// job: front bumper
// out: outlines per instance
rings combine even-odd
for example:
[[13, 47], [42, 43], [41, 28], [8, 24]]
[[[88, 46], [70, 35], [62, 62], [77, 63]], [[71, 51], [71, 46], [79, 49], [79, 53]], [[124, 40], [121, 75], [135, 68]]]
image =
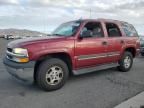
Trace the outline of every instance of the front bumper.
[[3, 62], [5, 65], [6, 69], [11, 75], [15, 77], [15, 78], [27, 83], [33, 83], [34, 79], [34, 71], [35, 61], [33, 61], [26, 63], [17, 63], [10, 60], [6, 58], [5, 59], [4, 57]]

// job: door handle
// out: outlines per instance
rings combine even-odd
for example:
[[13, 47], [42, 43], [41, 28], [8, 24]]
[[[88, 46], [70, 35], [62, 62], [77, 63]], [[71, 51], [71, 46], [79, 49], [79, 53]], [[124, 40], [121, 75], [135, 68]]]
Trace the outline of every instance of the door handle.
[[102, 45], [107, 45], [107, 43], [108, 42], [104, 41], [103, 40]]

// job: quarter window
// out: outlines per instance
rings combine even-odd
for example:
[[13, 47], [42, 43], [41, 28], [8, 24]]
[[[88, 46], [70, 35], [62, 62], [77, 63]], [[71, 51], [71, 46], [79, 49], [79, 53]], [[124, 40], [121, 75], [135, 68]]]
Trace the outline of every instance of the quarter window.
[[122, 23], [122, 28], [124, 31], [126, 35], [127, 36], [131, 36], [129, 37], [134, 36], [138, 36], [137, 32], [134, 27], [130, 24], [126, 23], [124, 23], [123, 25]]

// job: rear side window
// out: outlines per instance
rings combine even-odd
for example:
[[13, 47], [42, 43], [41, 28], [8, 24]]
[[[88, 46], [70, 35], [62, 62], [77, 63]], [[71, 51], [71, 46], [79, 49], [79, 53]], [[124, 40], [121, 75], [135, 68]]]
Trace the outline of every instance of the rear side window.
[[121, 35], [121, 33], [117, 25], [112, 23], [106, 23], [106, 27], [107, 31], [109, 37], [120, 37]]
[[133, 26], [133, 25], [127, 23], [123, 23], [122, 25], [122, 29], [123, 29], [126, 35], [126, 36], [130, 37], [134, 36], [138, 36], [137, 32]]

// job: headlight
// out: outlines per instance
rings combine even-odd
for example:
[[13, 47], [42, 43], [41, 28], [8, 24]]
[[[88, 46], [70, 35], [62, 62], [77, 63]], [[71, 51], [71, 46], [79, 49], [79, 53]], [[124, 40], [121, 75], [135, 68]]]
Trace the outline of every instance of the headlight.
[[23, 63], [29, 62], [28, 52], [27, 49], [21, 48], [16, 48], [12, 49], [12, 52], [8, 51], [7, 50], [7, 55], [8, 59], [12, 60], [16, 62]]
[[21, 48], [14, 48], [13, 51], [14, 54], [22, 55], [23, 56], [28, 57], [28, 53], [27, 49]]

